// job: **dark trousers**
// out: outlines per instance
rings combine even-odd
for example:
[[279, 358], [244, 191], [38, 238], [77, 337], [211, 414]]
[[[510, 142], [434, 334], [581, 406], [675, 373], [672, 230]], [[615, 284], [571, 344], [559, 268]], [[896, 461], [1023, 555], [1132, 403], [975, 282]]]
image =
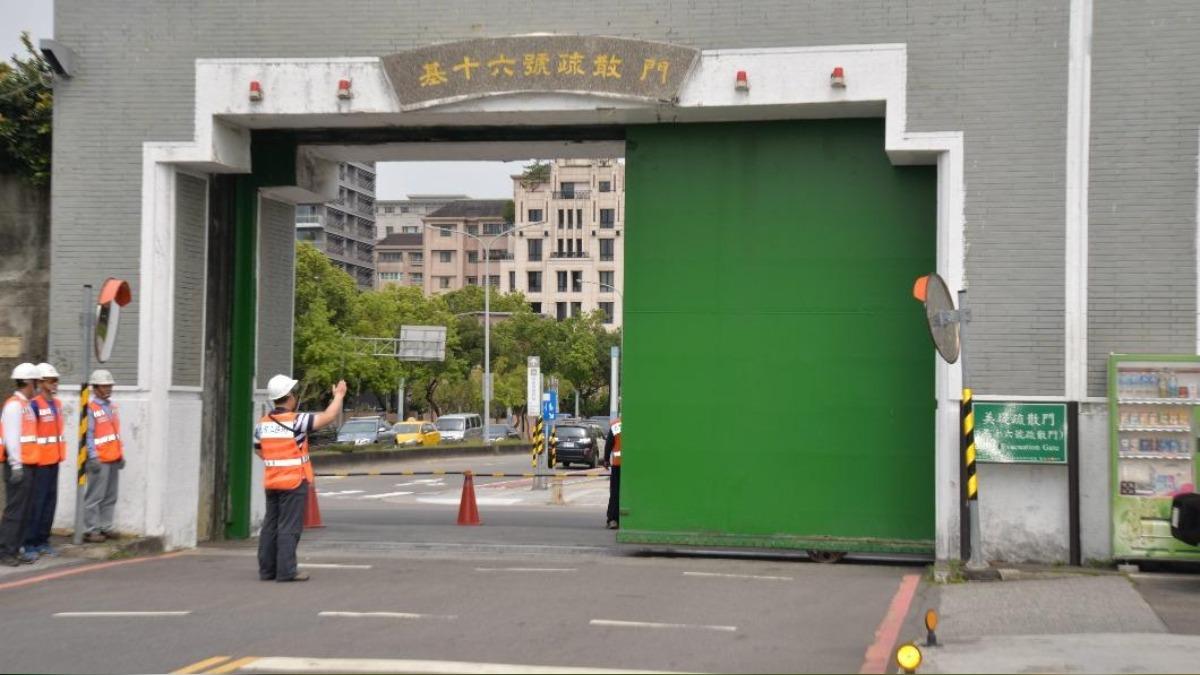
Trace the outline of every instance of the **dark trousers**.
[[59, 464], [34, 467], [31, 499], [24, 543], [27, 549], [48, 543], [56, 508]]
[[266, 512], [260, 536], [258, 555], [260, 579], [288, 580], [297, 575], [297, 548], [301, 536], [309, 486], [308, 481], [302, 481], [298, 487], [291, 490], [266, 490]]
[[25, 476], [18, 484], [11, 481], [12, 471], [11, 465], [5, 462], [2, 475], [6, 485], [6, 498], [3, 516], [0, 520], [0, 555], [16, 556], [23, 542], [25, 525], [28, 520], [33, 480], [30, 474], [31, 467], [24, 467]]
[[607, 520], [619, 522], [619, 502], [620, 480], [620, 466], [611, 466], [610, 488], [610, 492], [607, 511]]

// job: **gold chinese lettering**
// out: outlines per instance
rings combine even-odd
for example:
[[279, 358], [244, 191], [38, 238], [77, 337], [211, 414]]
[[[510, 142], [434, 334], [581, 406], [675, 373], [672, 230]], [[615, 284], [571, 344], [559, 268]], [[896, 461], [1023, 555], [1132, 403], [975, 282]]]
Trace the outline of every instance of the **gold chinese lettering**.
[[557, 74], [576, 75], [587, 75], [582, 67], [584, 55], [578, 52], [558, 53]]
[[666, 84], [667, 74], [670, 66], [669, 61], [652, 58], [644, 59], [643, 69], [639, 81], [645, 81], [650, 74], [657, 71], [659, 75], [662, 84]]
[[439, 85], [447, 82], [446, 74], [439, 62], [436, 61], [423, 64], [423, 72], [419, 78], [420, 87], [426, 87]]
[[472, 70], [479, 68], [481, 62], [471, 60], [469, 56], [464, 56], [463, 61], [460, 63], [452, 67], [452, 70], [456, 72], [462, 72], [466, 80], [471, 80]]
[[505, 76], [512, 77], [514, 73], [513, 67], [516, 63], [515, 59], [509, 58], [501, 53], [498, 57], [487, 62], [487, 66], [491, 69], [491, 76], [499, 76], [502, 72]]
[[549, 53], [531, 53], [524, 55], [523, 59], [524, 73], [525, 76], [550, 75], [549, 68]]
[[601, 54], [594, 57], [593, 64], [594, 67], [592, 75], [607, 79], [608, 78], [621, 79], [621, 74], [619, 68], [622, 63], [622, 59], [613, 54]]

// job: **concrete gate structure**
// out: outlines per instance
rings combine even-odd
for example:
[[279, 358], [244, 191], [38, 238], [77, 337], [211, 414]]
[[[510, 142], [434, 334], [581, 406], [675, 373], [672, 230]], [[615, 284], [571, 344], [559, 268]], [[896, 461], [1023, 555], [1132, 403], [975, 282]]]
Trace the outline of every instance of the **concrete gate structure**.
[[[1124, 83], [1130, 44], [1150, 44], [1146, 32], [1113, 33], [1134, 23], [1125, 9], [1094, 10], [1089, 0], [1032, 6], [1015, 2], [949, 9], [933, 5], [748, 3], [707, 8], [618, 7], [604, 20], [528, 3], [473, 6], [495, 19], [446, 18], [416, 3], [388, 6], [217, 2], [200, 6], [149, 2], [119, 18], [84, 2], [56, 4], [57, 39], [78, 52], [78, 72], [57, 84], [51, 358], [71, 381], [80, 351], [72, 313], [79, 284], [112, 273], [132, 279], [137, 300], [126, 315], [138, 335], [119, 350], [113, 364], [129, 434], [131, 465], [118, 511], [122, 528], [161, 537], [168, 547], [185, 547], [220, 532], [212, 499], [230, 499], [231, 535], [248, 535], [262, 512], [249, 452], [249, 419], [270, 373], [290, 370], [293, 203], [328, 200], [337, 160], [499, 159], [620, 155], [627, 128], [881, 118], [882, 149], [892, 164], [936, 166], [935, 268], [955, 288], [971, 285], [979, 399], [1075, 401], [1090, 406], [1081, 417], [1085, 556], [1103, 559], [1107, 550], [1107, 448], [1103, 444], [1103, 358], [1107, 351], [1192, 351], [1196, 341], [1195, 221], [1163, 232], [1191, 232], [1182, 279], [1164, 282], [1164, 315], [1186, 310], [1188, 319], [1146, 332], [1134, 308], [1107, 291], [1122, 285], [1105, 270], [1089, 285], [1088, 254], [1110, 259], [1139, 224], [1116, 223], [1096, 237], [1088, 232], [1094, 25], [1106, 42], [1107, 76]], [[554, 92], [522, 93], [413, 108], [397, 95], [378, 56], [426, 44], [532, 32], [626, 36], [694, 46], [701, 56], [672, 103]], [[986, 554], [1007, 559], [1060, 560], [1066, 556], [1066, 476], [1060, 467], [996, 466], [980, 469]], [[930, 413], [933, 500], [931, 553], [942, 559], [959, 557], [958, 370], [936, 361], [929, 364], [936, 411]], [[1156, 46], [1200, 60], [1194, 42], [1170, 28], [1153, 33]], [[1162, 151], [1164, 167], [1195, 162], [1195, 130], [1184, 156]], [[89, 206], [111, 204], [99, 229], [89, 225]], [[1122, 163], [1121, 151], [1099, 156], [1093, 167]], [[831, 87], [832, 69], [843, 68], [847, 87]], [[1116, 95], [1099, 114], [1121, 117]], [[738, 71], [748, 73], [749, 91], [734, 87]], [[250, 82], [261, 84], [262, 101], [249, 100]], [[342, 80], [352, 82], [352, 98], [337, 96]], [[1164, 108], [1181, 101], [1174, 86]], [[1178, 243], [1152, 253], [1175, 255]]]

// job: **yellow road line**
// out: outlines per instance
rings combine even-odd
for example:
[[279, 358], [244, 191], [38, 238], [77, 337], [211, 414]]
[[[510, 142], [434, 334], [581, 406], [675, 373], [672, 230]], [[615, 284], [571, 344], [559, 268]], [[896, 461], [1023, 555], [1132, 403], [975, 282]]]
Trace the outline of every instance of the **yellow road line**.
[[182, 674], [199, 673], [207, 668], [215, 666], [231, 658], [230, 656], [215, 656], [194, 663], [171, 672], [174, 674]]
[[249, 665], [251, 663], [258, 660], [259, 657], [253, 656], [249, 656], [228, 663], [212, 670], [206, 671], [209, 674], [223, 674], [232, 673], [238, 670], [243, 666]]

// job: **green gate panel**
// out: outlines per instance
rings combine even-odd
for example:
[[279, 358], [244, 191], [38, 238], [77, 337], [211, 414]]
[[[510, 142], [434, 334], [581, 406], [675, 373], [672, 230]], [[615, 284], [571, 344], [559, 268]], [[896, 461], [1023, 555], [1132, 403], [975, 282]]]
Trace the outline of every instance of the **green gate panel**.
[[932, 553], [934, 533], [934, 355], [921, 306], [910, 296], [914, 279], [936, 268], [936, 166], [892, 166], [884, 151], [884, 120], [843, 120], [630, 127], [627, 134], [625, 363], [621, 542]]

